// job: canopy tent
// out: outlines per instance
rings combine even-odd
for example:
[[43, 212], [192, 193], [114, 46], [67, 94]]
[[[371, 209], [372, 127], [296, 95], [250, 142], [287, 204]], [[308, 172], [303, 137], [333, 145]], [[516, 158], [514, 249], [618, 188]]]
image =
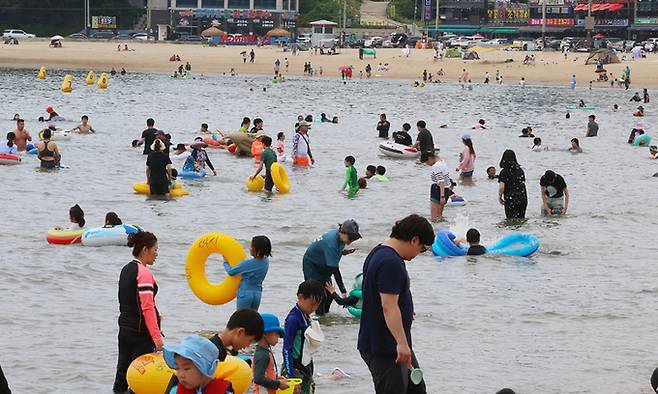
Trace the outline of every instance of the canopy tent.
[[462, 59], [465, 60], [478, 60], [480, 59], [478, 53], [474, 51], [469, 51], [464, 53]]
[[621, 63], [615, 51], [610, 49], [599, 49], [598, 51], [592, 52], [584, 64], [589, 65], [596, 64], [600, 60], [604, 63], [602, 64]]
[[280, 27], [277, 27], [267, 32], [267, 35], [271, 37], [290, 37], [291, 33], [288, 31]]
[[[605, 11], [612, 11], [610, 12], [618, 11], [625, 7], [623, 3], [596, 3], [592, 5], [592, 12]], [[574, 7], [574, 11], [587, 11], [589, 7], [587, 3], [582, 3]]]
[[203, 31], [202, 31], [201, 35], [205, 37], [223, 36], [227, 33], [215, 27], [211, 27], [207, 29]]

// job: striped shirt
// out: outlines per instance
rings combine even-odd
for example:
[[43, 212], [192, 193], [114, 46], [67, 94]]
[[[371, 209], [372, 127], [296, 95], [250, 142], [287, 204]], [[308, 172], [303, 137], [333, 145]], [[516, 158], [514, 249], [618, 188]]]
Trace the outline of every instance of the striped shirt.
[[446, 164], [443, 160], [439, 160], [432, 166], [431, 177], [432, 183], [438, 184], [442, 182], [444, 183], [443, 187], [448, 189], [451, 185], [451, 179], [449, 174], [449, 170]]

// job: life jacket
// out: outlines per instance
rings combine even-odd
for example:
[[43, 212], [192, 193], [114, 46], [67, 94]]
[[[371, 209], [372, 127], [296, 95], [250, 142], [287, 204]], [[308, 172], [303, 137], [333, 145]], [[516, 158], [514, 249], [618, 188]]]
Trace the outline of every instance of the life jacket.
[[[202, 394], [225, 394], [230, 386], [230, 384], [228, 381], [220, 379], [213, 379], [210, 384], [203, 389]], [[176, 394], [197, 394], [196, 389], [187, 389], [180, 384], [178, 384]]]
[[[269, 362], [265, 372], [266, 377], [271, 380], [276, 380], [277, 377], [274, 365], [275, 365], [275, 361], [273, 355], [271, 351], [268, 352], [269, 358]], [[265, 389], [267, 394], [276, 394], [277, 390], [263, 387], [258, 385], [254, 384], [253, 393], [256, 394], [261, 394], [261, 390], [263, 390], [263, 394]], [[254, 364], [252, 361], [252, 371], [254, 368]]]
[[257, 139], [252, 144], [251, 148], [251, 152], [253, 157], [256, 162], [260, 162], [260, 158], [262, 153], [264, 149], [264, 145], [261, 141]]

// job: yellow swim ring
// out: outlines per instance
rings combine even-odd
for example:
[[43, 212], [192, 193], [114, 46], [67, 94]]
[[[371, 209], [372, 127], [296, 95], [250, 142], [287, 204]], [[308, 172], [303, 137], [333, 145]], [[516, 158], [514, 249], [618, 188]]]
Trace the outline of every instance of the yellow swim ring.
[[[171, 197], [177, 197], [186, 196], [190, 193], [185, 189], [178, 183], [175, 183], [172, 189], [168, 195]], [[133, 183], [133, 188], [136, 193], [146, 195], [150, 195], [150, 186], [146, 183]]]
[[290, 182], [284, 167], [279, 163], [273, 163], [271, 167], [272, 178], [275, 185], [279, 193], [284, 194], [290, 192]]
[[185, 270], [188, 283], [194, 294], [202, 301], [211, 305], [221, 305], [229, 302], [236, 297], [238, 286], [240, 282], [240, 276], [227, 276], [220, 284], [212, 284], [208, 279], [205, 273], [205, 267], [208, 257], [212, 254], [217, 253], [221, 254], [230, 266], [235, 266], [247, 257], [242, 247], [234, 238], [222, 233], [209, 233], [200, 237], [193, 243], [188, 252]]
[[264, 183], [265, 183], [263, 176], [259, 175], [253, 179], [249, 179], [249, 176], [246, 180], [246, 186], [249, 192], [257, 192], [261, 191], [264, 187]]
[[[169, 368], [164, 360], [162, 353], [149, 353], [136, 358], [130, 365], [126, 374], [126, 378], [130, 388], [135, 394], [163, 394], [165, 391], [175, 371]], [[253, 376], [251, 370], [245, 361], [233, 356], [228, 355], [225, 361], [218, 363], [214, 378], [228, 380], [232, 385], [236, 393], [244, 393], [251, 383], [252, 377]]]

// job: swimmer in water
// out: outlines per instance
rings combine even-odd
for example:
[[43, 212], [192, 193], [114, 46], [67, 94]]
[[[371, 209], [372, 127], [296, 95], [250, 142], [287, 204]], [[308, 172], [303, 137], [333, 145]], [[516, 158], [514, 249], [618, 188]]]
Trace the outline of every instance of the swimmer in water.
[[540, 137], [535, 137], [533, 141], [533, 147], [530, 149], [534, 152], [539, 152], [543, 151], [548, 150], [548, 148], [542, 145], [542, 141]]
[[97, 132], [96, 131], [88, 122], [88, 116], [84, 114], [81, 118], [81, 124], [80, 124], [71, 130], [72, 131], [76, 131], [82, 134], [93, 133]]
[[653, 145], [649, 147], [649, 159], [654, 160], [656, 160], [658, 157], [658, 147], [654, 145]]
[[496, 168], [493, 166], [489, 166], [486, 170], [486, 171], [488, 178], [488, 179], [493, 180], [498, 179], [498, 175], [496, 173]]
[[470, 129], [486, 129], [485, 124], [485, 120], [483, 119], [479, 119], [478, 122]]
[[326, 122], [330, 122], [330, 120], [328, 119], [326, 114], [325, 113], [321, 113], [321, 117], [320, 122], [324, 123]]
[[614, 104], [613, 107], [613, 111], [617, 112], [615, 111], [617, 111], [619, 107], [618, 104]]
[[458, 238], [453, 241], [457, 246], [463, 243], [468, 243], [469, 247], [466, 255], [482, 255], [486, 253], [486, 248], [480, 244], [480, 234], [478, 230], [474, 228], [470, 228], [467, 232], [465, 238]]
[[47, 121], [56, 120], [60, 120], [55, 118], [60, 118], [59, 114], [53, 109], [54, 108], [50, 106], [48, 107], [47, 107], [46, 111], [49, 115], [49, 117], [47, 118], [40, 118], [41, 121]]
[[14, 131], [15, 135], [15, 141], [18, 151], [26, 151], [28, 146], [28, 141], [32, 142], [32, 138], [30, 134], [24, 127], [25, 123], [23, 119], [18, 119], [16, 122], [17, 126]]
[[14, 132], [8, 132], [6, 138], [7, 138], [7, 142], [3, 144], [0, 144], [0, 154], [13, 154], [15, 155], [18, 151], [15, 143], [16, 135]]
[[527, 127], [522, 129], [522, 134], [518, 136], [520, 137], [518, 138], [531, 138], [535, 136], [532, 133], [532, 129], [531, 127]]
[[638, 106], [637, 109], [637, 111], [633, 113], [633, 116], [640, 117], [646, 116], [645, 115], [645, 114], [643, 106]]
[[585, 103], [584, 100], [581, 99], [579, 102], [578, 106], [579, 108], [583, 108], [585, 107]]
[[122, 225], [122, 221], [115, 212], [107, 212], [106, 216], [105, 217], [105, 223], [103, 227], [106, 228], [111, 228], [115, 226]]
[[20, 115], [17, 113], [15, 114], [14, 115], [12, 119], [14, 121], [18, 121], [20, 119]]
[[334, 116], [331, 121], [331, 123], [338, 124], [338, 117], [336, 116]]
[[579, 142], [578, 138], [572, 138], [570, 142], [571, 142], [571, 146], [568, 150], [572, 153], [582, 153], [583, 151], [579, 144]]

